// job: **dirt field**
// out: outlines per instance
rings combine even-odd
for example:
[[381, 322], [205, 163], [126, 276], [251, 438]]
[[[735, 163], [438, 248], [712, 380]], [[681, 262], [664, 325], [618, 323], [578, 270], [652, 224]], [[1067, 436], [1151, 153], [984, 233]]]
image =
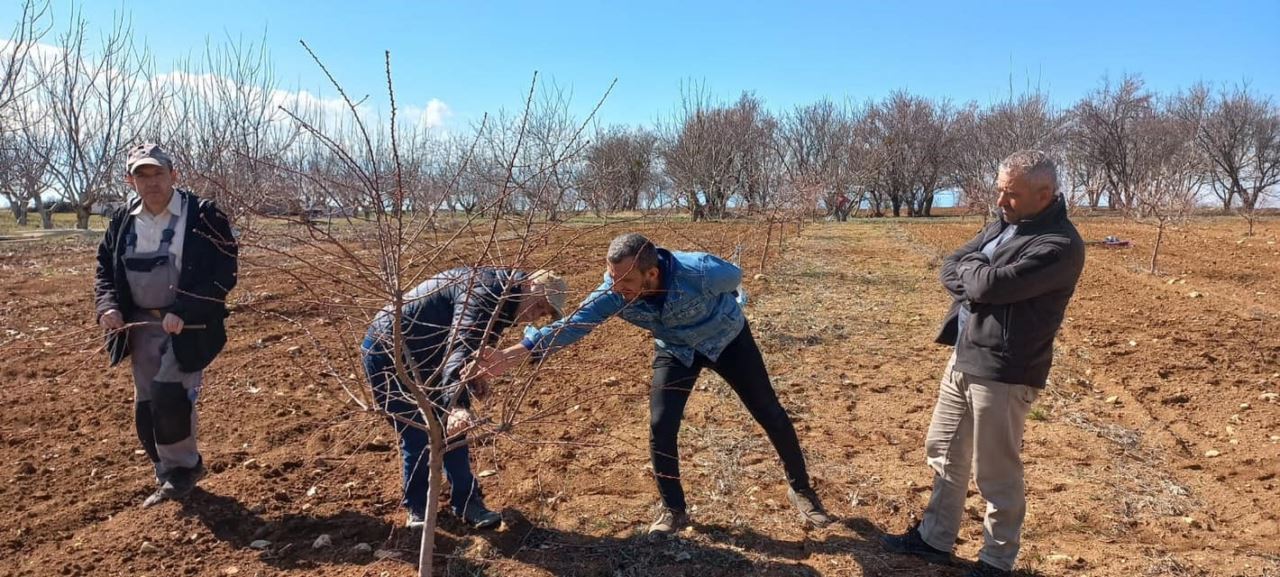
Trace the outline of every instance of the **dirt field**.
[[[652, 340], [624, 322], [614, 320], [547, 364], [517, 428], [473, 453], [491, 507], [502, 509], [506, 525], [497, 533], [471, 533], [445, 515], [437, 539], [439, 575], [726, 576], [962, 575], [964, 571], [882, 554], [875, 536], [905, 528], [926, 503], [931, 477], [923, 462], [923, 436], [948, 350], [931, 342], [948, 300], [935, 279], [941, 256], [977, 231], [978, 220], [879, 220], [811, 225], [759, 270], [762, 231], [735, 224], [650, 228], [660, 244], [728, 254], [736, 243], [747, 243], [745, 261], [752, 300], [748, 313], [783, 402], [794, 417], [820, 493], [841, 522], [830, 529], [805, 531], [787, 506], [781, 468], [762, 433], [724, 383], [706, 373], [689, 404], [681, 436], [683, 472], [695, 525], [675, 540], [653, 543], [638, 534], [652, 517], [657, 496], [647, 468], [647, 391]], [[93, 243], [70, 238], [0, 247], [0, 575], [390, 575], [413, 575], [417, 536], [403, 528], [395, 437], [388, 425], [350, 400], [347, 390], [362, 390], [354, 355], [363, 316], [335, 317], [335, 303], [271, 269], [272, 255], [249, 251], [229, 324], [231, 343], [208, 372], [200, 403], [201, 443], [211, 474], [188, 502], [140, 509], [153, 481], [132, 429], [132, 387], [127, 366], [106, 370], [92, 322]], [[1280, 575], [1280, 263], [1280, 221], [1268, 221], [1246, 240], [1239, 219], [1207, 219], [1170, 235], [1157, 277], [1145, 273], [1153, 229], [1101, 217], [1079, 223], [1089, 241], [1113, 234], [1137, 241], [1130, 251], [1090, 247], [1086, 271], [1060, 337], [1052, 381], [1033, 412], [1025, 444], [1029, 505], [1020, 569], [1038, 575]], [[604, 245], [617, 230], [567, 230], [556, 238], [572, 246], [553, 261], [568, 274], [575, 301], [598, 283]], [[958, 554], [972, 560], [981, 542], [981, 499], [973, 492]], [[332, 547], [312, 548], [321, 533], [332, 537]], [[264, 551], [249, 547], [258, 539], [271, 541]], [[365, 542], [380, 555], [352, 549]]]

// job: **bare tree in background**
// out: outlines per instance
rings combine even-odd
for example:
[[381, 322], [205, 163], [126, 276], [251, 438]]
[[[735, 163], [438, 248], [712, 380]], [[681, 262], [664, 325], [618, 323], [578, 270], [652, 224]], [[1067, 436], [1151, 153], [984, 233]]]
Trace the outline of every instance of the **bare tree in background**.
[[824, 99], [816, 103], [798, 107], [779, 119], [775, 143], [788, 185], [796, 191], [811, 191], [822, 201], [827, 215], [841, 221], [847, 220], [853, 204], [848, 196], [851, 182], [848, 164], [851, 139], [851, 128], [846, 112], [829, 100]]
[[42, 69], [32, 61], [32, 50], [49, 30], [49, 1], [23, 0], [18, 20], [14, 25], [6, 41], [0, 45], [0, 197], [8, 202], [17, 224], [24, 226], [28, 224], [27, 211], [33, 201], [47, 228], [52, 228], [43, 200], [43, 163], [33, 161], [29, 157], [34, 153], [27, 150], [24, 132], [31, 128], [32, 115], [29, 110], [29, 94], [41, 85]]
[[655, 160], [657, 138], [653, 133], [643, 129], [615, 128], [598, 133], [586, 152], [585, 163], [577, 186], [587, 206], [599, 217], [618, 211], [634, 211], [641, 207], [642, 199], [651, 195], [657, 184]]
[[750, 208], [753, 202], [758, 206], [767, 200], [771, 183], [764, 178], [763, 166], [772, 152], [772, 137], [775, 121], [763, 110], [762, 103], [753, 95], [744, 93], [733, 106], [714, 105], [703, 87], [695, 85], [684, 88], [680, 108], [671, 125], [665, 131], [660, 153], [665, 173], [680, 200], [689, 211], [693, 220], [722, 218], [726, 216], [731, 200], [737, 197]]
[[1239, 202], [1236, 210], [1249, 224], [1248, 234], [1252, 235], [1258, 208], [1265, 204], [1265, 198], [1280, 182], [1280, 111], [1271, 100], [1253, 95], [1246, 85], [1238, 85], [1230, 90], [1224, 88], [1215, 94], [1202, 82], [1175, 96], [1173, 112], [1183, 122], [1195, 127], [1194, 144], [1207, 161], [1206, 175], [1214, 194], [1226, 211], [1232, 210], [1234, 203]]
[[935, 193], [950, 183], [958, 145], [960, 141], [956, 128], [957, 114], [950, 104], [945, 102], [928, 103], [920, 125], [916, 130], [916, 142], [913, 153], [915, 199], [911, 211], [912, 216], [931, 216]]
[[34, 92], [37, 106], [48, 114], [46, 121], [54, 146], [47, 151], [35, 151], [45, 155], [51, 182], [62, 199], [68, 203], [76, 214], [76, 229], [87, 229], [92, 211], [101, 202], [122, 200], [125, 196], [123, 181], [116, 177], [122, 152], [142, 134], [156, 106], [165, 96], [151, 82], [151, 59], [147, 50], [133, 45], [131, 26], [124, 20], [118, 18], [95, 51], [87, 46], [87, 22], [77, 14], [57, 40], [63, 52], [51, 61], [40, 62], [41, 69], [49, 71], [39, 89]]
[[971, 104], [957, 113], [955, 121], [956, 144], [953, 148], [952, 183], [960, 190], [964, 204], [971, 210], [983, 213], [984, 220], [995, 215], [997, 196], [995, 182], [1000, 161], [1015, 151], [1032, 149], [1041, 150], [1060, 157], [1064, 156], [1066, 117], [1052, 107], [1047, 94], [1035, 90], [1025, 92], [984, 108]]
[[1149, 116], [1134, 125], [1134, 139], [1140, 152], [1133, 158], [1142, 177], [1132, 190], [1126, 208], [1126, 215], [1139, 222], [1155, 226], [1157, 234], [1152, 250], [1149, 270], [1152, 275], [1157, 273], [1158, 259], [1166, 231], [1170, 226], [1185, 222], [1194, 213], [1202, 186], [1205, 182], [1207, 165], [1205, 158], [1194, 142], [1197, 125], [1170, 113]]
[[48, 150], [51, 146], [47, 133], [35, 125], [23, 124], [22, 132], [0, 134], [0, 195], [7, 200], [18, 225], [25, 227], [28, 223], [28, 208], [32, 205], [41, 218], [41, 229], [53, 229], [52, 208], [43, 196], [48, 187], [48, 153], [37, 153], [34, 149]]
[[1149, 157], [1160, 155], [1146, 148], [1140, 139], [1144, 133], [1141, 128], [1157, 119], [1158, 114], [1154, 96], [1146, 90], [1142, 79], [1135, 75], [1126, 75], [1117, 86], [1106, 80], [1103, 85], [1078, 103], [1072, 112], [1074, 124], [1072, 134], [1077, 159], [1087, 161], [1101, 168], [1105, 180], [1110, 208], [1131, 209], [1137, 192], [1148, 184], [1154, 166]]

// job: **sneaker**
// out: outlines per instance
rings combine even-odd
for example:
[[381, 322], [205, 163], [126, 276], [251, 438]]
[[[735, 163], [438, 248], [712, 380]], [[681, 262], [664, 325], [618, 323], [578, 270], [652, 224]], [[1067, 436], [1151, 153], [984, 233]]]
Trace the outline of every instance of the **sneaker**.
[[426, 518], [425, 513], [421, 512], [409, 511], [405, 526], [410, 529], [420, 529], [425, 526]]
[[815, 491], [811, 488], [799, 491], [788, 489], [788, 500], [799, 514], [803, 522], [818, 528], [825, 527], [831, 523], [831, 519], [825, 511]]
[[672, 535], [688, 524], [689, 520], [687, 513], [674, 511], [666, 507], [662, 507], [657, 518], [650, 525], [647, 531], [648, 535]]
[[968, 573], [968, 577], [1012, 577], [1013, 571], [1000, 569], [986, 563], [986, 562], [979, 560], [972, 571]]
[[880, 543], [883, 549], [889, 552], [916, 556], [933, 563], [944, 564], [951, 564], [953, 560], [951, 553], [932, 547], [921, 538], [918, 523], [902, 535], [885, 535], [880, 537]]
[[472, 497], [464, 507], [460, 513], [455, 510], [455, 514], [469, 526], [474, 529], [487, 529], [496, 527], [502, 523], [502, 516], [498, 513], [487, 509], [481, 499]]

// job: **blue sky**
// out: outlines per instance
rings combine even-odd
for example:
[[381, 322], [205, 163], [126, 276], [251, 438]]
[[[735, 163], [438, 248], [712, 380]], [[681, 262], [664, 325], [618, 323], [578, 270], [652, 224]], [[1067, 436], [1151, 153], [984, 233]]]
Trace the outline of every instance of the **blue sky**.
[[[716, 95], [730, 100], [743, 90], [753, 91], [776, 111], [823, 98], [877, 99], [900, 87], [930, 97], [988, 102], [1008, 94], [1011, 76], [1016, 90], [1038, 84], [1059, 104], [1068, 105], [1097, 85], [1102, 76], [1138, 72], [1158, 91], [1171, 91], [1202, 79], [1215, 83], [1248, 81], [1257, 92], [1280, 98], [1280, 0], [1205, 2], [888, 2], [866, 3], [775, 2], [489, 2], [270, 1], [126, 2], [87, 2], [83, 9], [92, 29], [109, 27], [113, 13], [129, 13], [137, 34], [146, 39], [164, 73], [184, 54], [198, 55], [207, 39], [265, 38], [284, 89], [325, 89], [323, 77], [296, 41], [306, 39], [351, 92], [385, 100], [382, 71], [384, 49], [392, 52], [398, 98], [403, 105], [425, 106], [433, 98], [444, 102], [452, 113], [445, 125], [461, 126], [487, 112], [520, 108], [533, 72], [573, 92], [576, 111], [585, 115], [615, 77], [619, 82], [600, 114], [604, 123], [649, 123], [669, 115], [679, 98], [682, 81], [701, 81]], [[16, 1], [0, 2], [0, 23], [14, 22]], [[71, 3], [55, 0], [56, 16], [65, 19]]]

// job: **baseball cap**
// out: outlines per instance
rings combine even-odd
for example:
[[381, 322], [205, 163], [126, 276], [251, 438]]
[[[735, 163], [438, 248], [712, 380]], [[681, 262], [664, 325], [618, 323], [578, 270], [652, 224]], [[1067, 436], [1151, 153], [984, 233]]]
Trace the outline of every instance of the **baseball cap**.
[[172, 170], [173, 166], [172, 157], [157, 144], [153, 143], [144, 143], [131, 148], [128, 154], [126, 164], [127, 173], [132, 175], [138, 167], [146, 165], [153, 165]]

